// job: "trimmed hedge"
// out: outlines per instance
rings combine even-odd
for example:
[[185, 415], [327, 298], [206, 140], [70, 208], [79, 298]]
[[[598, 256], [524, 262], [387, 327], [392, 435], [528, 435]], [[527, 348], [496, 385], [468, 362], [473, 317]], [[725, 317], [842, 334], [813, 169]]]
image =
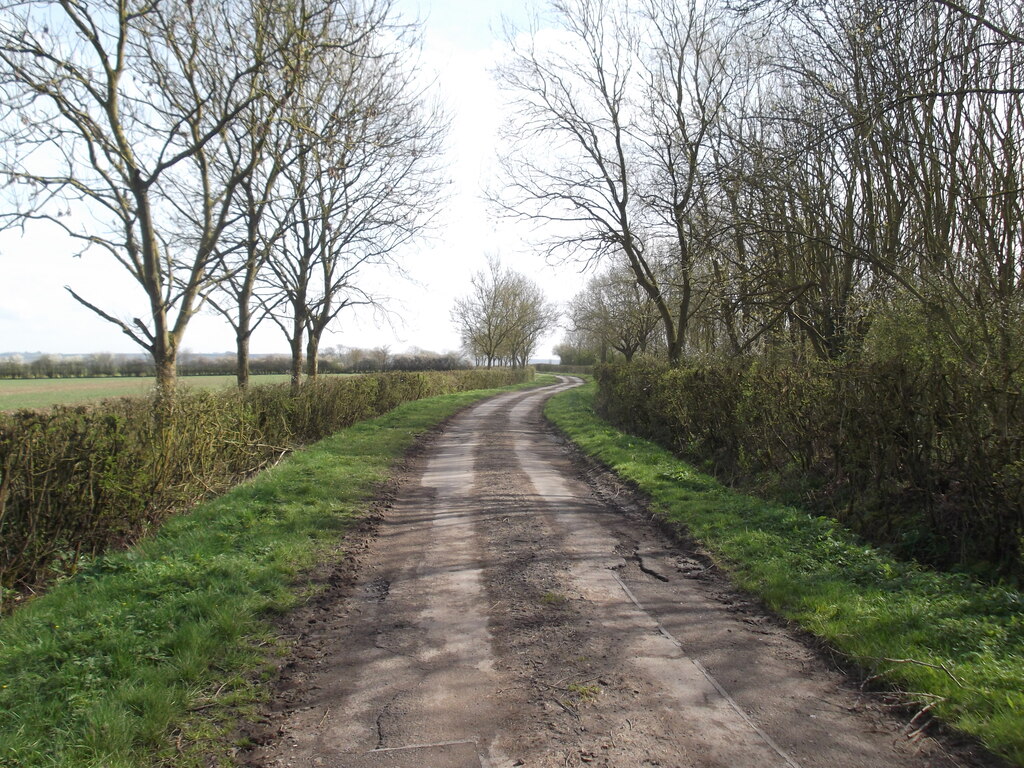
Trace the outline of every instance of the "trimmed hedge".
[[379, 374], [347, 377], [321, 377], [293, 393], [287, 384], [255, 387], [244, 393], [233, 389], [220, 392], [181, 390], [170, 409], [159, 409], [154, 398], [120, 398], [89, 406], [60, 406], [45, 410], [0, 414], [0, 608], [23, 591], [76, 568], [81, 558], [139, 538], [173, 511], [227, 487], [279, 459], [287, 451], [323, 438], [356, 422], [385, 413], [401, 403], [442, 394], [504, 386], [533, 378], [533, 369], [477, 369], [459, 371]]
[[544, 363], [539, 363], [535, 365], [537, 372], [544, 373], [550, 373], [574, 375], [591, 375], [594, 369], [594, 365], [564, 365]]
[[889, 547], [899, 556], [945, 567], [964, 567], [988, 577], [1021, 577], [1024, 528], [1024, 399], [1018, 389], [993, 387], [981, 373], [954, 362], [915, 364], [903, 361], [851, 364], [800, 363], [782, 366], [743, 361], [675, 368], [648, 361], [627, 365], [597, 367], [597, 410], [620, 428], [654, 440], [726, 479], [740, 481], [830, 514], [872, 541]]

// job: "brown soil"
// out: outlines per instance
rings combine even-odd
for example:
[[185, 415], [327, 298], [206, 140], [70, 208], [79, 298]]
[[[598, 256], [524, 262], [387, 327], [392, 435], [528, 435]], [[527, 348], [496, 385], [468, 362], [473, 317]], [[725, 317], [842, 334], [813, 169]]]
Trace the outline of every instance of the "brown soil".
[[852, 768], [995, 766], [997, 762], [972, 749], [920, 732], [903, 710], [891, 708], [884, 697], [861, 691], [809, 642], [733, 589], [699, 550], [659, 530], [637, 498], [608, 475], [578, 458], [542, 420], [541, 405], [557, 388], [501, 395], [463, 412], [412, 457], [377, 512], [347, 541], [335, 564], [325, 563], [313, 576], [324, 587], [307, 605], [289, 617], [282, 631], [295, 643], [263, 719], [246, 729], [256, 746], [242, 757], [246, 766], [330, 766], [334, 768], [425, 768], [597, 766]]

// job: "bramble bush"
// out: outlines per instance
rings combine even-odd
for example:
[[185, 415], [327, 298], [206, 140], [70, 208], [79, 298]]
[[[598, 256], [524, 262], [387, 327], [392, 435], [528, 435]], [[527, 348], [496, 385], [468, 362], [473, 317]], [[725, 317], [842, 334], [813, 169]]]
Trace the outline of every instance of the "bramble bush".
[[311, 443], [361, 420], [380, 415], [405, 402], [455, 392], [504, 386], [533, 378], [533, 369], [477, 369], [436, 372], [390, 373], [348, 377], [321, 377], [305, 384], [295, 394], [287, 384], [254, 387], [243, 393], [233, 389], [217, 392], [182, 389], [169, 406], [159, 406], [155, 397], [110, 399], [99, 405], [58, 407], [0, 415], [0, 609], [18, 594], [61, 574], [73, 572], [82, 558], [139, 538], [172, 513], [253, 474], [300, 445]]
[[1021, 578], [1024, 525], [1024, 400], [1018, 388], [995, 387], [983, 372], [952, 360], [769, 364], [761, 361], [738, 360], [673, 368], [654, 361], [596, 368], [598, 393], [595, 404], [601, 414], [619, 427], [656, 441], [721, 476], [833, 515], [869, 540], [887, 546], [899, 556], [943, 567], [961, 567], [990, 578]]

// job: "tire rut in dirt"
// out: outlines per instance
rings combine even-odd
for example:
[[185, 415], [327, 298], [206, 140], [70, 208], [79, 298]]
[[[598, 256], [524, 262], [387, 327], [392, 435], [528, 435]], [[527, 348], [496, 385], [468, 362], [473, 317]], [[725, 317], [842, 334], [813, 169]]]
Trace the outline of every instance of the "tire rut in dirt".
[[634, 541], [621, 541], [624, 552], [582, 552], [569, 546], [565, 526], [556, 523], [552, 507], [579, 506], [589, 514], [614, 515], [591, 498], [551, 500], [539, 495], [517, 457], [517, 438], [551, 442], [550, 430], [540, 424], [539, 397], [535, 403], [522, 403], [511, 409], [508, 424], [493, 423], [478, 453], [476, 493], [486, 500], [478, 528], [488, 551], [483, 581], [492, 601], [491, 624], [498, 667], [514, 682], [507, 694], [512, 715], [500, 741], [505, 752], [529, 766], [583, 766], [727, 765], [712, 758], [697, 739], [679, 739], [679, 725], [651, 682], [633, 666], [625, 640], [651, 629], [636, 623], [636, 612], [630, 604], [623, 613], [624, 598], [610, 612], [575, 575], [580, 559], [605, 571], [630, 565], [641, 575]]
[[508, 437], [508, 411], [494, 417], [477, 452], [475, 493], [482, 502], [477, 531], [484, 544], [484, 582], [491, 604], [491, 628], [498, 668], [508, 680], [509, 687], [500, 692], [510, 716], [509, 729], [524, 736], [519, 746], [523, 754], [536, 753], [536, 748], [553, 740], [569, 745], [577, 743], [579, 732], [579, 697], [568, 685], [581, 678], [585, 663], [579, 651], [587, 642], [582, 630], [587, 620], [578, 602], [565, 593], [566, 564], [561, 557], [562, 539], [537, 512], [535, 498], [527, 480], [514, 467]]

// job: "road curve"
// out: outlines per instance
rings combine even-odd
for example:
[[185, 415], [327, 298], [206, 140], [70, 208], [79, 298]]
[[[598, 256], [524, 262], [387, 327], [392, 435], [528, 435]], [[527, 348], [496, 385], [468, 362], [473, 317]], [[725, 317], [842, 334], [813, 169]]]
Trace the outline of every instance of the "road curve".
[[780, 623], [728, 588], [699, 555], [682, 549], [648, 523], [642, 507], [605, 478], [588, 477], [540, 415], [545, 399], [575, 383], [565, 378], [559, 386], [502, 394], [462, 412], [414, 459], [391, 507], [353, 556], [358, 566], [344, 600], [320, 602], [305, 617], [294, 656], [285, 667], [256, 748], [245, 756], [246, 765], [349, 768], [491, 768], [575, 766], [653, 766], [707, 768], [943, 768], [964, 765], [929, 738], [910, 739], [874, 699], [856, 690]]

